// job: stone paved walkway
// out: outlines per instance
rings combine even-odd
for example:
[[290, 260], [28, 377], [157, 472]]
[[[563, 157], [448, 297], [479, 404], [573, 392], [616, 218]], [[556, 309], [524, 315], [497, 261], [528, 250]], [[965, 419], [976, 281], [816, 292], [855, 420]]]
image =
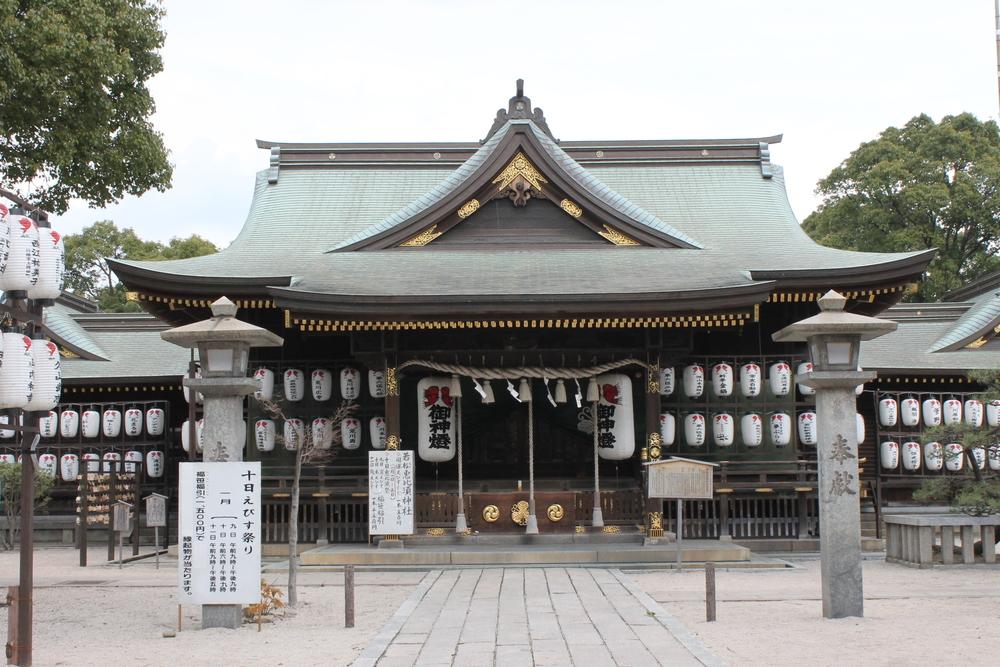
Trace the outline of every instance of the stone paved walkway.
[[714, 665], [722, 664], [618, 570], [582, 568], [436, 570], [430, 573], [411, 597], [353, 665], [360, 667], [375, 665], [382, 667], [445, 665], [457, 667], [515, 667], [541, 665], [590, 667]]

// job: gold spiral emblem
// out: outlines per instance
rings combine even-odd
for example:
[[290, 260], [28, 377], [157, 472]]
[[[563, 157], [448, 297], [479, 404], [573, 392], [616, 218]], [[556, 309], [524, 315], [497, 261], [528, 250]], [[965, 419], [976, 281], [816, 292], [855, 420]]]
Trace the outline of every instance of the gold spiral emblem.
[[547, 509], [547, 513], [548, 519], [552, 522], [557, 522], [563, 519], [565, 515], [565, 511], [562, 505], [558, 504], [552, 504]]
[[483, 519], [488, 523], [492, 523], [497, 521], [499, 519], [500, 513], [498, 506], [491, 504], [483, 508], [482, 515]]
[[511, 509], [511, 520], [516, 524], [522, 526], [526, 526], [529, 513], [529, 502], [522, 500], [513, 505]]

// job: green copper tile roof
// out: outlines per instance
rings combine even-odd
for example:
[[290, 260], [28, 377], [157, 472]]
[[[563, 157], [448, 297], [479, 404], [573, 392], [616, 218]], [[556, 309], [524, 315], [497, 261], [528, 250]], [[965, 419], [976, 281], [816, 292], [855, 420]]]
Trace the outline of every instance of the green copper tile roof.
[[[930, 352], [932, 344], [952, 328], [955, 322], [938, 322], [900, 321], [896, 331], [882, 337], [862, 343], [860, 361], [862, 367], [869, 370], [932, 371], [936, 370], [961, 372], [978, 369], [1000, 369], [1000, 349], [973, 349], [961, 348], [955, 351]], [[891, 319], [891, 310], [881, 316]]]
[[934, 343], [930, 348], [930, 352], [937, 352], [959, 348], [975, 340], [989, 332], [1000, 323], [1000, 291], [991, 291], [981, 295], [974, 300], [970, 308], [941, 336]]
[[82, 359], [64, 359], [61, 364], [64, 380], [93, 380], [119, 378], [176, 378], [186, 373], [190, 351], [162, 340], [159, 331], [124, 331], [103, 330], [89, 332], [102, 347], [110, 351], [108, 361], [97, 361]]
[[58, 303], [45, 309], [45, 323], [56, 342], [65, 346], [77, 354], [83, 354], [99, 359], [107, 359], [111, 356], [95, 339], [92, 334], [84, 329], [72, 318], [70, 309]]

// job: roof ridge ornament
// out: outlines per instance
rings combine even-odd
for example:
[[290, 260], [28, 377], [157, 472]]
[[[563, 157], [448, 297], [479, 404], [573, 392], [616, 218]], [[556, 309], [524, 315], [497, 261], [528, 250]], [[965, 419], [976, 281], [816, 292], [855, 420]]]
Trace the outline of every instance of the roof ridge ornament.
[[551, 131], [548, 126], [541, 108], [532, 109], [531, 102], [523, 93], [523, 79], [516, 79], [516, 94], [509, 99], [508, 110], [498, 109], [496, 117], [483, 143], [491, 137], [510, 120], [519, 119], [525, 119], [530, 120], [542, 130], [545, 134], [554, 139]]

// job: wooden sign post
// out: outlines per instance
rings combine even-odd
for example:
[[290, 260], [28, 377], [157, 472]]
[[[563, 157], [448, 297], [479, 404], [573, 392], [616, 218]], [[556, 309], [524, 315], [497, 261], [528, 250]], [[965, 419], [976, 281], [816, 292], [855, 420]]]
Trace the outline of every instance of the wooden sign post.
[[159, 569], [159, 527], [166, 527], [166, 504], [167, 496], [157, 493], [153, 493], [145, 498], [146, 526], [154, 528], [154, 549], [156, 569]]
[[130, 532], [131, 528], [130, 513], [133, 505], [122, 500], [118, 500], [113, 507], [113, 531], [117, 533], [118, 543], [118, 565], [120, 570], [123, 564], [123, 543], [124, 535]]
[[673, 499], [677, 501], [676, 518], [676, 563], [679, 571], [683, 560], [683, 501], [690, 499], [704, 499], [711, 500], [713, 496], [713, 473], [718, 464], [677, 457], [644, 463], [647, 467], [647, 498]]

